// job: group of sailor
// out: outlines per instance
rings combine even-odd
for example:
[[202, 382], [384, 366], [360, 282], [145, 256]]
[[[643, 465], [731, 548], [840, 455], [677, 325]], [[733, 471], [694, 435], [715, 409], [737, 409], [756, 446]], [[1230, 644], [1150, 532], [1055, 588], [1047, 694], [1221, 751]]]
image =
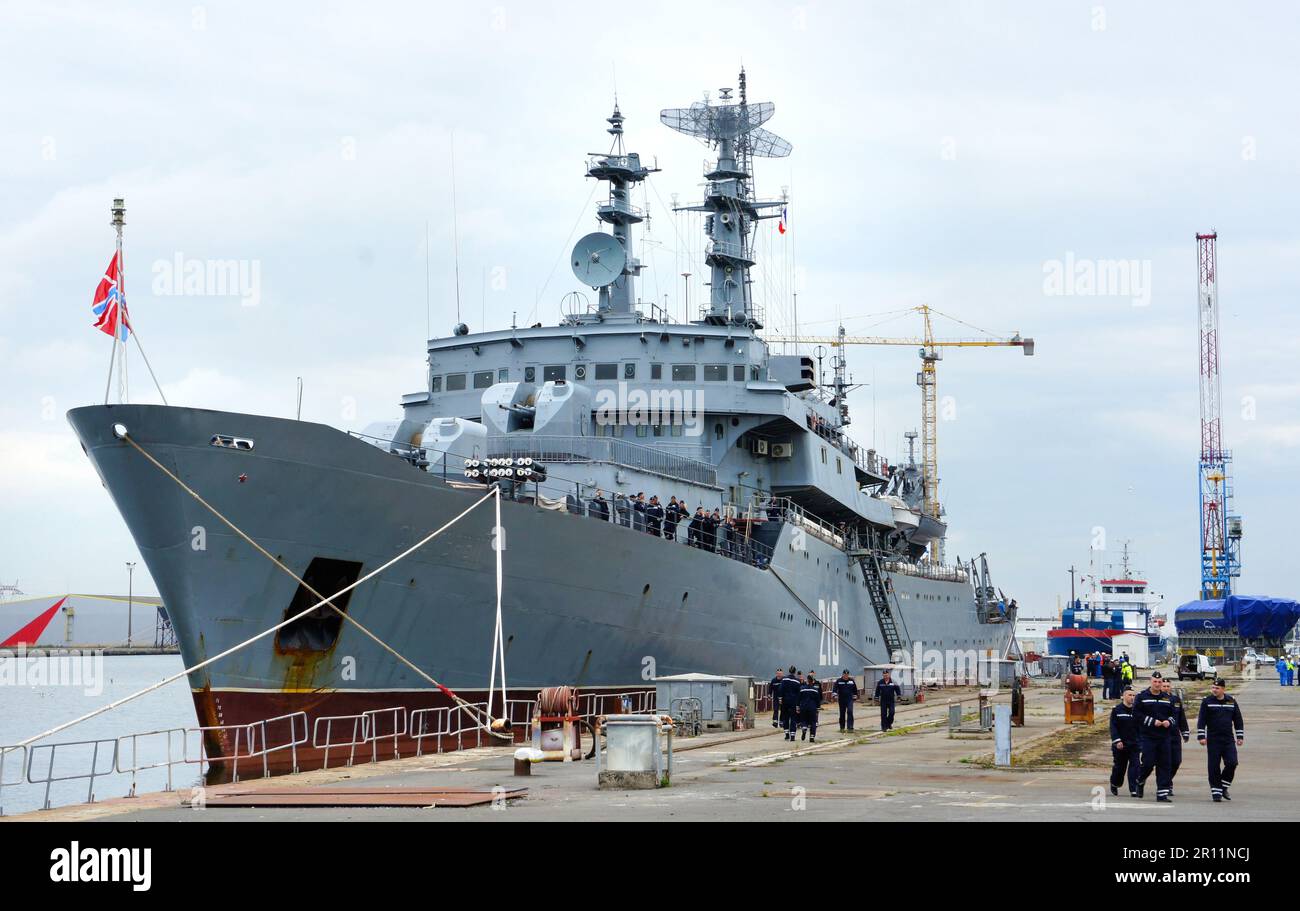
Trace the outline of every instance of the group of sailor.
[[[1154, 770], [1157, 802], [1169, 802], [1174, 795], [1173, 783], [1182, 761], [1182, 745], [1190, 739], [1190, 731], [1182, 699], [1160, 672], [1155, 671], [1148, 688], [1136, 694], [1131, 687], [1124, 689], [1120, 702], [1112, 710], [1109, 723], [1113, 761], [1110, 782], [1111, 795], [1117, 795], [1119, 787], [1127, 780], [1130, 797], [1144, 798], [1145, 784]], [[1237, 747], [1244, 744], [1244, 723], [1239, 704], [1226, 692], [1224, 679], [1215, 679], [1210, 694], [1201, 701], [1197, 722], [1197, 742], [1207, 749], [1208, 776], [1211, 798], [1214, 802], [1231, 799], [1229, 792], [1238, 763]]]
[[[769, 685], [773, 708], [772, 727], [784, 729], [786, 741], [805, 739], [815, 743], [823, 692], [821, 684], [813, 671], [802, 672], [792, 665], [787, 671], [778, 667]], [[831, 685], [831, 692], [839, 706], [839, 731], [843, 733], [854, 731], [853, 705], [860, 697], [860, 689], [847, 668]], [[881, 731], [892, 729], [896, 702], [901, 692], [900, 687], [892, 681], [890, 672], [886, 670], [874, 690], [873, 697], [879, 704], [881, 712]]]
[[665, 506], [656, 494], [648, 498], [642, 491], [631, 497], [616, 493], [612, 509], [602, 490], [598, 489], [588, 505], [589, 514], [593, 517], [609, 522], [613, 513], [618, 524], [668, 540], [677, 541], [679, 524], [687, 524], [687, 545], [738, 558], [743, 556], [745, 542], [734, 517], [722, 515], [719, 509], [708, 510], [703, 506], [697, 506], [693, 515], [684, 500], [673, 495]]

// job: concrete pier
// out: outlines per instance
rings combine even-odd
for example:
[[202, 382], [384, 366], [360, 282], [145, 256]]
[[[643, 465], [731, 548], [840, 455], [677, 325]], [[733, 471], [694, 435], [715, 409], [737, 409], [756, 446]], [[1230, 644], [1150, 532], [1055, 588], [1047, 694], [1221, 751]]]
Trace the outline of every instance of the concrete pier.
[[672, 786], [648, 791], [598, 790], [594, 762], [538, 764], [527, 778], [513, 777], [513, 747], [494, 747], [240, 783], [242, 790], [260, 787], [528, 788], [527, 796], [502, 807], [413, 808], [319, 807], [297, 808], [187, 808], [188, 790], [30, 813], [11, 820], [119, 820], [184, 822], [308, 820], [321, 822], [359, 820], [453, 821], [470, 819], [529, 820], [854, 820], [887, 821], [1092, 820], [1288, 820], [1300, 795], [1297, 729], [1300, 724], [1300, 687], [1279, 688], [1275, 673], [1265, 669], [1255, 681], [1232, 680], [1228, 689], [1241, 703], [1248, 733], [1230, 803], [1212, 804], [1209, 798], [1204, 749], [1194, 740], [1195, 716], [1204, 686], [1188, 685], [1185, 696], [1194, 738], [1185, 746], [1173, 804], [1156, 804], [1152, 782], [1146, 800], [1108, 794], [1110, 702], [1098, 701], [1095, 724], [1064, 726], [1061, 689], [1056, 681], [1033, 685], [1028, 692], [1026, 726], [1012, 729], [1013, 766], [995, 767], [993, 737], [948, 735], [948, 702], [973, 691], [942, 690], [928, 695], [925, 703], [900, 708], [892, 732], [880, 734], [876, 708], [857, 705], [857, 732], [841, 736], [834, 707], [825, 707], [817, 743], [787, 743], [762, 715], [759, 730], [677, 739]]

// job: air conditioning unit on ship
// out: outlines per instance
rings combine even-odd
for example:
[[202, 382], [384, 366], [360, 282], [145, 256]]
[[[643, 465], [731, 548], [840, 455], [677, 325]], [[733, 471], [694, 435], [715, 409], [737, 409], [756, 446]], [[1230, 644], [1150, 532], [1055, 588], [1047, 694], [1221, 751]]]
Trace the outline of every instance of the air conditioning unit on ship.
[[751, 449], [753, 454], [763, 456], [767, 455], [769, 450], [768, 440], [755, 438], [752, 442]]
[[773, 459], [784, 459], [791, 458], [793, 453], [793, 443], [772, 443], [770, 447], [770, 454]]

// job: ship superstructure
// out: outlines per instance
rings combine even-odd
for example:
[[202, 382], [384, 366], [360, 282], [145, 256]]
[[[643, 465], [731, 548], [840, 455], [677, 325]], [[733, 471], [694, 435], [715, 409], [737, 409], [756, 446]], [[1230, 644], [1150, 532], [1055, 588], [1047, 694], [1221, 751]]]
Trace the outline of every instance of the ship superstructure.
[[1128, 544], [1124, 543], [1119, 574], [1112, 578], [1093, 578], [1091, 588], [1083, 592], [1064, 609], [1058, 626], [1048, 631], [1049, 653], [1053, 655], [1093, 652], [1111, 653], [1113, 638], [1126, 634], [1138, 634], [1145, 637], [1150, 654], [1157, 654], [1162, 648], [1161, 629], [1164, 625], [1163, 596], [1151, 589], [1148, 581], [1131, 568]]

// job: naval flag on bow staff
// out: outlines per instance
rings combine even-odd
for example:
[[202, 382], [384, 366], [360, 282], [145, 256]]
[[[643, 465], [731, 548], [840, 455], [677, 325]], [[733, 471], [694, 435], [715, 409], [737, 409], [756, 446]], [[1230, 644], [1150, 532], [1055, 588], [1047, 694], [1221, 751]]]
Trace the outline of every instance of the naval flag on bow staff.
[[97, 286], [92, 303], [92, 311], [96, 319], [93, 326], [106, 334], [114, 336], [124, 344], [128, 338], [130, 329], [124, 295], [122, 293], [120, 279], [120, 252], [115, 252], [104, 275]]
[[146, 356], [139, 336], [131, 325], [124, 292], [122, 232], [125, 221], [125, 206], [123, 198], [115, 198], [111, 207], [112, 221], [117, 237], [116, 250], [96, 289], [92, 303], [92, 311], [95, 318], [93, 326], [113, 338], [109, 369], [105, 390], [105, 404], [108, 404], [114, 366], [118, 366], [119, 400], [124, 403], [128, 401], [127, 382], [127, 358], [126, 345], [128, 338], [133, 338], [164, 405], [169, 404]]

